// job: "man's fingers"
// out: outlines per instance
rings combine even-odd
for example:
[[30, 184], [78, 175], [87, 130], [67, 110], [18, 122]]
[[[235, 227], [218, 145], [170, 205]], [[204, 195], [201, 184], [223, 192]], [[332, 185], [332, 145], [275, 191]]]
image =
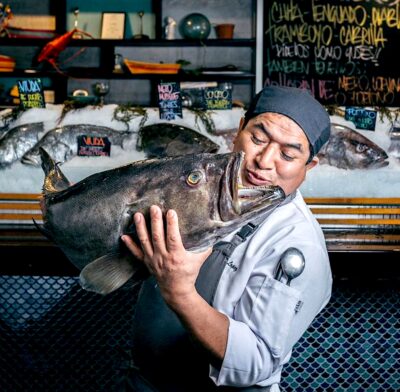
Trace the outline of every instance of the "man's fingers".
[[136, 228], [136, 230], [144, 255], [146, 256], [152, 257], [153, 253], [153, 248], [150, 240], [149, 235], [144, 217], [141, 213], [136, 213], [134, 216], [134, 220]]
[[127, 235], [123, 235], [122, 237], [121, 235], [121, 239], [127, 247], [133, 254], [136, 258], [142, 261], [143, 261], [144, 257], [143, 251], [141, 249], [132, 239], [131, 237]]
[[161, 209], [157, 206], [153, 205], [150, 209], [151, 225], [151, 229], [152, 241], [154, 252], [165, 253], [166, 250], [165, 245], [164, 230], [163, 217]]
[[178, 218], [176, 212], [173, 210], [169, 210], [166, 215], [167, 227], [167, 247], [168, 251], [172, 251], [182, 249], [183, 245], [180, 233], [179, 228]]

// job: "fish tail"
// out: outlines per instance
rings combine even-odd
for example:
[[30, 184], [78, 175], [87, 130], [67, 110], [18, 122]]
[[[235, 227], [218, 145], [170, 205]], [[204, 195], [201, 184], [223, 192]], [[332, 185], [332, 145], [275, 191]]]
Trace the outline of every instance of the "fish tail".
[[43, 170], [45, 174], [45, 178], [43, 186], [43, 190], [44, 194], [47, 194], [57, 192], [66, 189], [72, 185], [60, 169], [59, 164], [54, 161], [47, 152], [40, 146], [39, 151], [42, 163], [41, 164]]

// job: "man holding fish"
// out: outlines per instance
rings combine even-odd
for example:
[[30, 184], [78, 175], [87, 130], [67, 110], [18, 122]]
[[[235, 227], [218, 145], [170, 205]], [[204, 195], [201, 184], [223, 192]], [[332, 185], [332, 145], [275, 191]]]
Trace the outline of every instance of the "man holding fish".
[[[131, 252], [144, 263], [153, 276], [144, 283], [139, 297], [134, 328], [134, 344], [135, 360], [138, 370], [131, 383], [136, 391], [278, 391], [283, 365], [289, 361], [292, 348], [316, 316], [330, 299], [332, 280], [328, 257], [322, 231], [306, 205], [298, 189], [305, 179], [307, 172], [319, 163], [316, 154], [329, 138], [330, 120], [324, 108], [305, 90], [271, 86], [263, 89], [254, 99], [241, 122], [233, 150], [244, 152], [239, 187], [251, 189], [273, 186], [280, 186], [287, 197], [279, 206], [226, 238], [211, 249], [191, 253], [184, 248], [179, 231], [179, 217], [174, 210], [169, 210], [164, 217], [158, 205], [150, 208], [151, 230], [147, 230], [144, 216], [139, 212], [133, 216], [140, 244], [135, 243], [129, 235], [123, 235], [122, 239]], [[282, 255], [292, 248], [305, 259], [305, 267], [291, 277], [283, 266]], [[187, 208], [191, 208], [189, 199]]]

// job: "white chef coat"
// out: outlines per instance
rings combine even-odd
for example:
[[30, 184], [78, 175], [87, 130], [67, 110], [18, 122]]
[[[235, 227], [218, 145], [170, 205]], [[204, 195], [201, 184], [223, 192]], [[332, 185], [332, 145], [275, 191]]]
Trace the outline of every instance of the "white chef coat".
[[[324, 238], [321, 228], [304, 201], [299, 190], [292, 201], [277, 208], [260, 225], [256, 232], [245, 242], [237, 247], [224, 270], [215, 295], [213, 306], [229, 317], [229, 327], [227, 347], [221, 370], [210, 366], [210, 376], [217, 385], [244, 386], [257, 385], [264, 386], [273, 385], [271, 391], [280, 391], [278, 386], [283, 365], [289, 361], [293, 345], [298, 341], [315, 317], [328, 302], [331, 294], [332, 279], [329, 261]], [[294, 247], [300, 250], [305, 258], [305, 269], [299, 277], [293, 279], [290, 286], [274, 279], [275, 271], [279, 260], [284, 251], [290, 247]], [[231, 240], [233, 233], [223, 240]]]

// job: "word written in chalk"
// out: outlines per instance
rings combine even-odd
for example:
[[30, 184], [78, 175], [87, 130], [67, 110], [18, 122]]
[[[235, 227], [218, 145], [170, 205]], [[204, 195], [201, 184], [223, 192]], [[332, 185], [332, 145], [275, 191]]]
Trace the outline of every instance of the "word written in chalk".
[[20, 102], [20, 106], [22, 109], [39, 108], [45, 108], [45, 102], [42, 84], [41, 79], [28, 79], [24, 80], [18, 80], [17, 83], [19, 94]]

